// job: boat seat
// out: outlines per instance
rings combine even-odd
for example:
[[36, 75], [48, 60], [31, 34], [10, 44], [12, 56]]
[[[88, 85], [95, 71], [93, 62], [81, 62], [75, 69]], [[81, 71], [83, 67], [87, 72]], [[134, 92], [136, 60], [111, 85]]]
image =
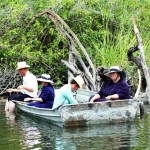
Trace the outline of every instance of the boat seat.
[[91, 96], [96, 94], [96, 92], [92, 91], [88, 91], [84, 89], [79, 89], [78, 91], [77, 89], [76, 95], [77, 96], [75, 96], [77, 101], [80, 103], [84, 103], [88, 102], [88, 101]]

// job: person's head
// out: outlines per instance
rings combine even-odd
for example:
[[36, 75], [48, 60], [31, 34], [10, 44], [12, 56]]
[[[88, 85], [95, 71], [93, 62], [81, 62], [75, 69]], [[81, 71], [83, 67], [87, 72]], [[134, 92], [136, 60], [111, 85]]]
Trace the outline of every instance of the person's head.
[[27, 69], [31, 66], [27, 65], [28, 64], [24, 61], [20, 62], [19, 63], [18, 61], [16, 70], [23, 76], [25, 76], [27, 71], [29, 70]]
[[79, 89], [80, 87], [82, 90], [83, 84], [84, 86], [84, 81], [82, 77], [81, 76], [77, 76], [70, 81], [72, 91], [75, 91]]
[[105, 75], [111, 78], [113, 82], [118, 82], [120, 79], [122, 75], [122, 72], [120, 68], [118, 67], [120, 66], [112, 66], [112, 68], [111, 66], [109, 70], [106, 74], [105, 72]]
[[49, 84], [53, 85], [55, 83], [51, 80], [50, 79], [50, 75], [46, 74], [42, 74], [40, 78], [37, 79], [37, 81], [40, 81], [43, 86], [45, 86]]

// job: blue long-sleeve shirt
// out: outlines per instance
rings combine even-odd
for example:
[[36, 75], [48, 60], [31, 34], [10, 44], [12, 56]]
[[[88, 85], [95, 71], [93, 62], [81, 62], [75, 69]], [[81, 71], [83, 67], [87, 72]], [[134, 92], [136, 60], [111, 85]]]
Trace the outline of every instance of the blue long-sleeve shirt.
[[101, 98], [99, 99], [106, 99], [104, 98], [110, 95], [117, 94], [118, 94], [120, 100], [121, 99], [129, 99], [130, 97], [130, 89], [128, 83], [124, 80], [123, 79], [119, 80], [116, 84], [115, 82], [114, 84], [112, 80], [107, 80], [104, 85], [103, 85], [101, 89], [97, 94], [99, 94]]
[[46, 86], [45, 85], [42, 89], [40, 94], [39, 97], [40, 98], [44, 101], [42, 102], [51, 102], [49, 103], [53, 104], [55, 95], [53, 87], [50, 85]]
[[39, 98], [40, 98], [44, 101], [42, 102], [36, 102], [30, 103], [27, 105], [32, 106], [33, 106], [41, 108], [52, 108], [54, 102], [55, 94], [53, 87], [54, 86], [48, 85], [43, 87], [42, 86], [41, 92], [39, 96]]

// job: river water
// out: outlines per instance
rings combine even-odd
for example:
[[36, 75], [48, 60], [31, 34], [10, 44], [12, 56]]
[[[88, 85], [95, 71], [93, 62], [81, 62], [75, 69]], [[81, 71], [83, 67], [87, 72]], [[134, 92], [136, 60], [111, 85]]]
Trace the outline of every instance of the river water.
[[4, 108], [4, 103], [0, 103], [0, 150], [104, 150], [150, 150], [150, 105], [145, 106], [145, 113], [143, 117], [137, 116], [134, 122], [130, 123], [109, 124], [92, 126], [86, 127], [81, 127], [67, 128], [59, 127], [45, 120], [36, 118], [32, 116], [29, 116], [19, 111], [15, 120], [10, 120], [5, 117]]

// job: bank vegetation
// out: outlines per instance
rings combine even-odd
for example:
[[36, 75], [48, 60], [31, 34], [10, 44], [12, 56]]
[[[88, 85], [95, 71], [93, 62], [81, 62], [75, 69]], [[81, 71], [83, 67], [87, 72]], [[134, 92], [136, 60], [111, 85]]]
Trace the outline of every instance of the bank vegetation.
[[[6, 0], [1, 2], [0, 19], [0, 84], [0, 94], [4, 94], [6, 88], [17, 86], [20, 82], [20, 77], [15, 71], [16, 63], [23, 60], [28, 62], [31, 66], [30, 70], [38, 77], [43, 73], [48, 73], [54, 81], [57, 88], [68, 81], [68, 69], [63, 62], [68, 61], [70, 49], [70, 45], [68, 40], [60, 31], [54, 22], [45, 15], [40, 16], [35, 18], [36, 15], [46, 10], [53, 12], [62, 18], [65, 23], [69, 26], [79, 40], [89, 56], [95, 69], [102, 67], [108, 68], [113, 65], [118, 65], [122, 67], [122, 69], [126, 71], [127, 75], [127, 79], [133, 91], [134, 92], [138, 83], [137, 65], [128, 60], [128, 51], [131, 47], [135, 47], [137, 44], [136, 37], [134, 34], [131, 17], [134, 16], [138, 27], [140, 31], [143, 42], [144, 50], [148, 67], [150, 66], [149, 57], [150, 36], [149, 32], [150, 26], [149, 22], [150, 18], [149, 11], [150, 7], [150, 3], [148, 0], [138, 1], [134, 0], [130, 1], [126, 0], [125, 1], [115, 0], [102, 1], [96, 0], [81, 1], [69, 0], [53, 0], [51, 1], [39, 0], [35, 2], [29, 1], [18, 0], [10, 1]], [[79, 53], [83, 61], [88, 68], [89, 65], [85, 56], [82, 52], [81, 47], [76, 43], [73, 44]], [[78, 59], [76, 63], [81, 71], [84, 71]], [[134, 55], [139, 58], [139, 51], [135, 51]], [[66, 32], [71, 38], [73, 37], [67, 30]], [[92, 68], [89, 68], [89, 72], [92, 72]], [[59, 24], [64, 28], [64, 24]], [[141, 89], [144, 90], [145, 86]]]

